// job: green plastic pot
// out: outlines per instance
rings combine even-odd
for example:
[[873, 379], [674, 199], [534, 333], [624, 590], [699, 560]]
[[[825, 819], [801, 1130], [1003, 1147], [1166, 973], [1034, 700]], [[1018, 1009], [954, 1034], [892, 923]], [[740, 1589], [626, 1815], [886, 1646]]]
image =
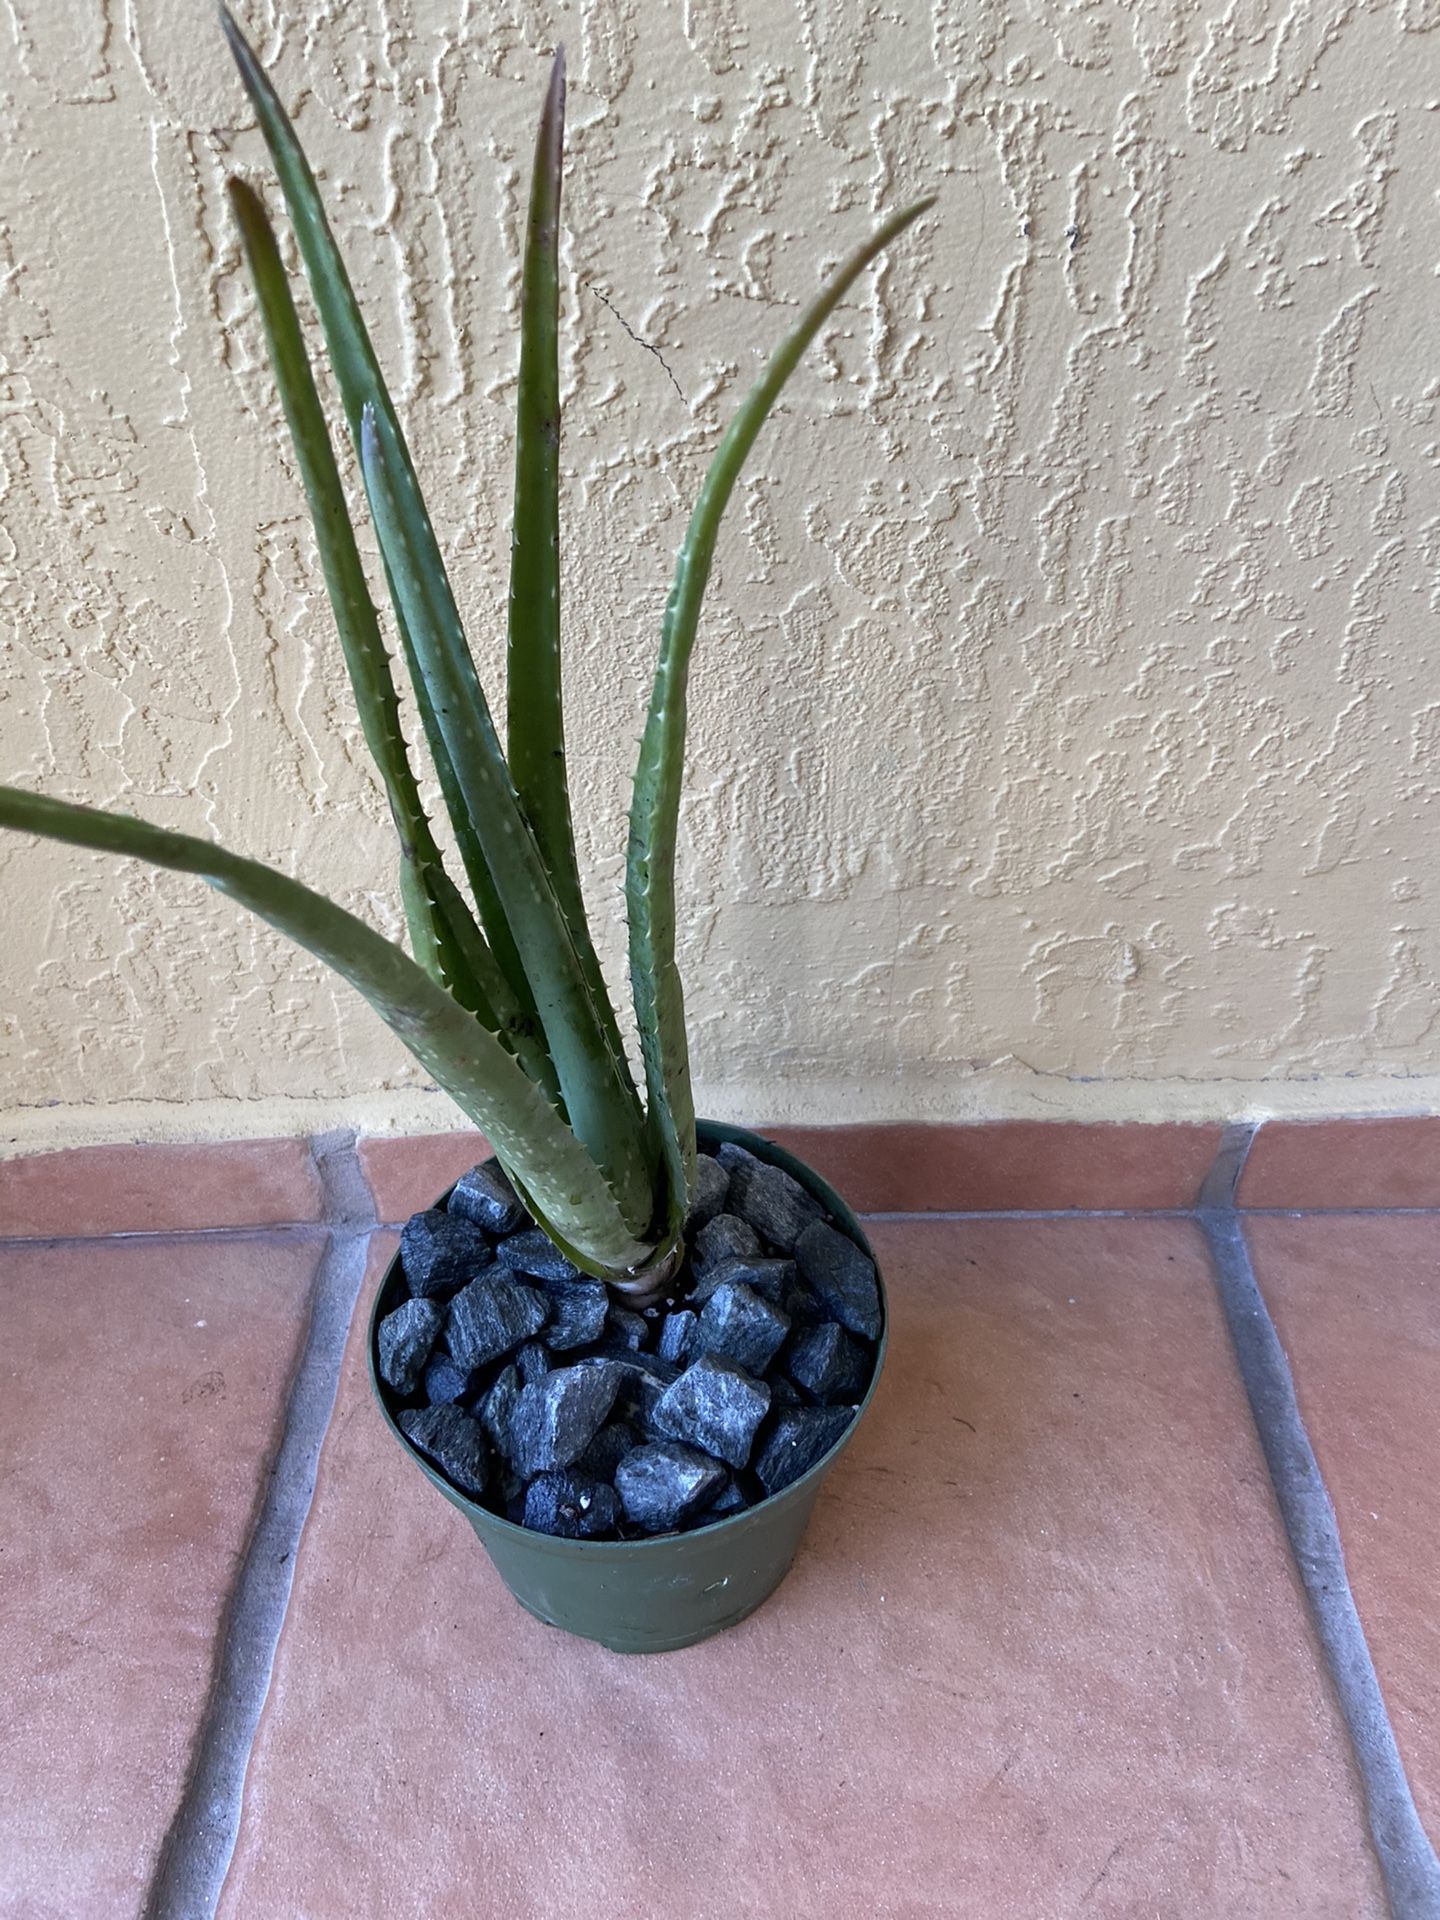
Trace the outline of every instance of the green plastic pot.
[[[531, 1614], [556, 1627], [623, 1653], [662, 1653], [694, 1644], [742, 1621], [775, 1591], [792, 1564], [826, 1475], [853, 1436], [875, 1392], [886, 1354], [889, 1310], [882, 1277], [880, 1287], [884, 1320], [873, 1379], [854, 1420], [827, 1454], [791, 1486], [742, 1513], [694, 1530], [645, 1540], [613, 1542], [560, 1539], [515, 1525], [460, 1492], [405, 1439], [387, 1405], [378, 1380], [378, 1321], [407, 1295], [398, 1254], [378, 1288], [369, 1326], [369, 1376], [383, 1419], [419, 1470], [466, 1517], [514, 1598]], [[735, 1142], [791, 1174], [818, 1199], [838, 1224], [874, 1257], [854, 1214], [819, 1176], [784, 1150], [745, 1129], [702, 1121], [696, 1129], [703, 1143]]]

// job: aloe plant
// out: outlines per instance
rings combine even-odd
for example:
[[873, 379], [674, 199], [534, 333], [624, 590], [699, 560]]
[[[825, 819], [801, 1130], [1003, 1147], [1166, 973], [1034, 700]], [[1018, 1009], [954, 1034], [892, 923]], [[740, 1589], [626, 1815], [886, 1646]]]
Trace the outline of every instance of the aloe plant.
[[405, 439], [307, 161], [273, 86], [234, 20], [222, 12], [224, 28], [272, 159], [316, 308], [380, 550], [398, 644], [453, 833], [464, 885], [448, 872], [426, 815], [403, 733], [391, 661], [364, 572], [331, 437], [279, 249], [260, 196], [240, 178], [228, 182], [363, 732], [383, 784], [400, 843], [399, 883], [411, 954], [300, 880], [201, 839], [13, 787], [0, 788], [0, 824], [199, 875], [344, 975], [489, 1140], [537, 1220], [581, 1269], [638, 1298], [658, 1292], [678, 1265], [695, 1164], [695, 1126], [681, 986], [675, 962], [675, 847], [683, 768], [688, 673], [721, 518], [742, 467], [779, 392], [826, 319], [868, 264], [933, 202], [923, 198], [885, 222], [831, 277], [767, 365], [716, 450], [679, 552], [634, 786], [626, 877], [632, 987], [644, 1068], [644, 1100], [637, 1091], [583, 909], [565, 770], [560, 654], [558, 268], [565, 69], [557, 52], [539, 126], [523, 264], [505, 747], [501, 743], [476, 672]]

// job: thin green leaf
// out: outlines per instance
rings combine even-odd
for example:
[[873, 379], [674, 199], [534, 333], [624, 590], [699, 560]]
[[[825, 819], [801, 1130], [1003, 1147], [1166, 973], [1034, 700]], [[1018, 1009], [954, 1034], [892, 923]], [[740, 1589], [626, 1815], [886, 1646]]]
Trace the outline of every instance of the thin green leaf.
[[416, 955], [495, 1031], [501, 1024], [474, 980], [466, 980], [458, 956], [447, 972], [445, 929], [432, 923], [434, 906], [421, 868], [441, 864], [407, 754], [389, 661], [359, 554], [330, 437], [277, 242], [260, 198], [243, 180], [231, 179], [226, 188], [240, 230], [264, 326], [271, 361], [311, 513], [322, 568], [356, 702], [363, 733], [383, 783], [401, 846], [403, 891]]
[[427, 567], [426, 513], [417, 489], [398, 458], [388, 424], [367, 405], [362, 419], [362, 470], [390, 581], [414, 647], [456, 779], [532, 983], [539, 1015], [572, 1126], [613, 1182], [622, 1210], [638, 1232], [648, 1231], [654, 1211], [654, 1194], [633, 1090], [621, 1079], [604, 1038], [567, 925], [560, 913], [535, 841], [519, 807], [482, 698], [478, 704], [465, 698], [464, 678], [473, 671], [443, 579]]
[[[443, 942], [441, 961], [445, 978], [457, 973], [478, 982], [497, 1023], [492, 1028], [564, 1118], [568, 1119], [554, 1066], [546, 1047], [537, 1016], [527, 1013], [516, 1001], [463, 896], [439, 862], [423, 865], [419, 876], [428, 890], [431, 921]], [[483, 1010], [477, 1010], [477, 1017], [484, 1019]]]
[[[507, 999], [517, 1007], [525, 1031], [534, 1037], [534, 1045], [544, 1053], [544, 1039], [531, 987], [484, 857], [479, 835], [466, 812], [463, 792], [450, 760], [419, 662], [407, 631], [397, 612], [396, 618], [412, 689], [462, 866], [476, 902], [485, 939], [509, 989]], [[554, 1081], [553, 1062], [548, 1069], [548, 1080]]]
[[[243, 33], [222, 5], [221, 22], [268, 147], [287, 204], [324, 333], [346, 417], [358, 458], [362, 410], [368, 402], [393, 434], [396, 462], [419, 492], [410, 455], [346, 269], [330, 228], [315, 178], [279, 98]], [[397, 628], [443, 796], [489, 944], [523, 1014], [533, 1017], [536, 1011], [530, 985], [486, 864], [474, 823], [465, 816], [462, 789], [455, 778], [404, 620], [397, 606]], [[425, 565], [434, 576], [445, 581], [443, 562], [427, 521]], [[467, 699], [483, 702], [471, 662]], [[446, 580], [443, 592], [453, 600]]]
[[557, 49], [537, 135], [523, 266], [513, 526], [508, 614], [507, 721], [508, 761], [519, 801], [532, 828], [618, 1071], [626, 1086], [632, 1084], [618, 1025], [589, 930], [577, 864], [567, 778], [562, 692], [559, 533], [559, 449], [561, 418], [558, 365], [560, 208], [563, 166], [565, 62], [563, 49]]
[[243, 180], [231, 179], [226, 188], [240, 230], [266, 334], [271, 361], [311, 513], [320, 558], [363, 733], [384, 786], [401, 847], [401, 891], [416, 958], [516, 1052], [532, 1076], [554, 1097], [558, 1085], [536, 1023], [518, 1004], [459, 892], [448, 879], [410, 766], [390, 664], [363, 569], [328, 428], [275, 236], [259, 196]]
[[825, 320], [868, 264], [935, 201], [930, 195], [892, 217], [838, 269], [773, 356], [727, 430], [709, 468], [683, 541], [664, 617], [658, 665], [635, 777], [627, 862], [631, 978], [646, 1075], [650, 1122], [669, 1184], [671, 1216], [683, 1212], [693, 1186], [695, 1154], [694, 1111], [681, 984], [675, 962], [675, 848], [684, 763], [688, 671], [721, 519], [740, 471], [778, 395]]
[[[522, 963], [573, 1127], [611, 1177], [623, 1211], [637, 1232], [647, 1232], [655, 1205], [639, 1103], [608, 1043], [568, 927], [518, 802], [462, 629], [455, 601], [401, 429], [305, 156], [270, 82], [234, 22], [224, 15], [227, 35], [272, 155], [329, 345], [331, 359], [376, 511], [374, 457], [367, 470], [363, 422], [370, 419], [372, 451], [379, 449], [392, 513], [389, 534], [380, 526], [387, 575], [422, 717], [455, 823], [473, 829], [500, 909]], [[481, 913], [502, 966], [507, 954], [481, 898]], [[405, 582], [395, 575], [403, 554]]]
[[400, 948], [330, 900], [280, 872], [198, 838], [161, 829], [123, 815], [66, 803], [11, 787], [0, 787], [0, 825], [198, 875], [342, 974], [488, 1138], [568, 1244], [581, 1252], [588, 1271], [625, 1276], [653, 1251], [627, 1229], [607, 1180], [511, 1053]]
[[558, 371], [559, 231], [565, 86], [564, 51], [557, 51], [540, 123], [533, 168], [522, 285], [514, 503], [508, 619], [507, 740], [512, 779], [554, 881], [564, 866], [574, 870], [572, 827], [566, 786], [560, 652], [559, 479], [560, 400]]

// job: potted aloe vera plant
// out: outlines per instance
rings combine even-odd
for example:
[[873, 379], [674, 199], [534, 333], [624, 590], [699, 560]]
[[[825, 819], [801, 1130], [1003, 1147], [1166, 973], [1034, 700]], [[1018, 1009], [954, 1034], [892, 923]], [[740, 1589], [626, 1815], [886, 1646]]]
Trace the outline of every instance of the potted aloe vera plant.
[[451, 827], [459, 868], [448, 866], [420, 798], [387, 647], [362, 564], [336, 454], [278, 244], [258, 193], [238, 177], [229, 184], [354, 697], [399, 838], [399, 879], [410, 952], [297, 879], [207, 841], [12, 787], [0, 789], [0, 824], [198, 875], [329, 964], [360, 992], [490, 1142], [495, 1155], [411, 1221], [375, 1301], [370, 1328], [371, 1374], [384, 1416], [422, 1470], [468, 1517], [518, 1599], [541, 1617], [629, 1651], [684, 1645], [742, 1617], [779, 1582], [791, 1560], [823, 1477], [874, 1390], [884, 1350], [884, 1292], [858, 1222], [815, 1174], [743, 1130], [696, 1122], [676, 955], [675, 847], [683, 768], [687, 678], [721, 518], [742, 466], [790, 372], [863, 269], [932, 203], [923, 199], [887, 220], [831, 277], [772, 357], [717, 447], [680, 549], [635, 776], [626, 875], [631, 981], [644, 1083], [638, 1091], [582, 903], [566, 777], [560, 642], [558, 314], [564, 63], [557, 53], [537, 137], [523, 267], [505, 748], [483, 694], [404, 436], [306, 159], [271, 82], [228, 14], [223, 25], [271, 156], [309, 283], [382, 560], [398, 648]]

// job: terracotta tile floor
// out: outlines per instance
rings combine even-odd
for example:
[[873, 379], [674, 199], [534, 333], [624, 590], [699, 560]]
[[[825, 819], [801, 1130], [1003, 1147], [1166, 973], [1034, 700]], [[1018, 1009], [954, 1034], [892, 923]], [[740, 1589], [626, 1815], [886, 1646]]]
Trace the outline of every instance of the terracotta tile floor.
[[1339, 1514], [1352, 1583], [1422, 1819], [1432, 1835], [1440, 1835], [1440, 1222], [1432, 1215], [1398, 1217], [1265, 1219], [1251, 1225], [1257, 1272], [1297, 1375], [1303, 1413]]
[[[881, 1219], [871, 1229], [891, 1287], [892, 1361], [871, 1416], [826, 1487], [796, 1568], [771, 1602], [729, 1635], [678, 1654], [630, 1660], [546, 1629], [511, 1603], [462, 1519], [417, 1476], [375, 1416], [363, 1375], [363, 1313], [394, 1236], [377, 1230], [319, 1463], [235, 1821], [234, 1852], [205, 1892], [149, 1894], [202, 1736], [227, 1606], [276, 1453], [327, 1236], [319, 1227], [8, 1245], [0, 1254], [6, 1306], [0, 1607], [0, 1917], [22, 1919], [401, 1920], [461, 1912], [480, 1920], [719, 1920], [733, 1916], [903, 1920], [1377, 1920], [1389, 1911], [1358, 1774], [1235, 1365], [1201, 1228], [1188, 1216]], [[1440, 1215], [1250, 1217], [1256, 1270], [1294, 1364], [1302, 1409], [1333, 1493], [1359, 1604], [1421, 1815], [1435, 1832], [1440, 1805], [1435, 1548], [1440, 1512]], [[273, 1156], [250, 1157], [265, 1205], [277, 1191]], [[409, 1150], [398, 1146], [369, 1167], [392, 1186]], [[46, 1218], [32, 1171], [24, 1206]]]
[[91, 1241], [0, 1252], [0, 1293], [7, 1321], [0, 1370], [0, 1544], [0, 1668], [5, 1675], [0, 1757], [0, 1913], [22, 1920], [100, 1920], [138, 1912], [181, 1791], [209, 1692], [216, 1642], [279, 1427], [324, 1241], [317, 1235], [283, 1240], [225, 1235], [198, 1242]]

